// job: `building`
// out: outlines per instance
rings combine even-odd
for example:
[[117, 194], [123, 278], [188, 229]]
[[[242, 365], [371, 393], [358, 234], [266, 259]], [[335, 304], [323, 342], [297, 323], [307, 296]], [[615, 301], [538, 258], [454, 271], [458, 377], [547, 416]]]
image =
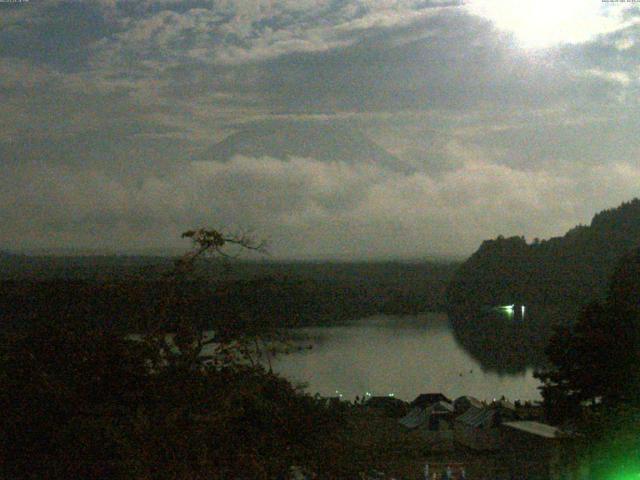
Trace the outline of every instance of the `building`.
[[561, 466], [566, 463], [566, 457], [569, 453], [571, 439], [569, 435], [555, 427], [534, 421], [510, 421], [501, 423], [500, 429], [501, 443], [501, 450], [511, 475], [517, 478], [525, 478], [529, 480], [565, 478], [561, 471]]
[[453, 402], [454, 412], [457, 415], [461, 415], [472, 407], [479, 408], [484, 407], [484, 404], [478, 399], [474, 397], [470, 396], [460, 396]]
[[434, 451], [448, 451], [453, 450], [454, 446], [453, 441], [453, 406], [449, 403], [443, 401], [439, 401], [426, 408], [414, 407], [406, 416], [399, 420], [399, 423], [411, 431], [411, 435], [415, 435], [416, 441], [420, 442], [428, 446], [429, 450]]
[[402, 418], [399, 421], [400, 424], [409, 429], [414, 429], [424, 425], [425, 422], [427, 422], [428, 418], [426, 410], [418, 407], [414, 407]]
[[453, 410], [453, 406], [449, 403], [439, 401], [426, 408], [415, 407], [404, 417], [398, 422], [409, 429], [422, 428], [432, 431], [448, 430], [452, 430]]
[[451, 404], [453, 402], [441, 393], [428, 393], [426, 394], [421, 394], [412, 401], [410, 405], [412, 407], [426, 408], [438, 402], [443, 402]]
[[454, 409], [451, 403], [449, 403], [442, 401], [438, 401], [430, 406], [427, 410], [429, 420], [428, 429], [434, 431], [453, 430], [453, 425]]
[[511, 421], [516, 420], [516, 412], [509, 409], [489, 407], [471, 407], [464, 413], [456, 418], [454, 422], [454, 438], [456, 443], [471, 449], [479, 451], [495, 451], [501, 449], [501, 440], [500, 425], [505, 421]]

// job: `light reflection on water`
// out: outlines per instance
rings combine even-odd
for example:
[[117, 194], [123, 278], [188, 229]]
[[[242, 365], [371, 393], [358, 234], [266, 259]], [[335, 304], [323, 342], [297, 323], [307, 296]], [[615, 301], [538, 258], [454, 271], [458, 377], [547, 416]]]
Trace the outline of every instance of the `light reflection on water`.
[[273, 369], [294, 381], [307, 383], [309, 392], [329, 396], [336, 396], [336, 390], [351, 399], [370, 391], [373, 395], [387, 395], [391, 393], [404, 400], [413, 400], [419, 393], [440, 392], [454, 398], [465, 394], [488, 400], [504, 396], [510, 399], [539, 400], [538, 382], [533, 376], [533, 368], [514, 375], [483, 371], [479, 363], [475, 360], [456, 342], [445, 314], [423, 314], [425, 315], [396, 317], [381, 315], [345, 325], [299, 329], [315, 341], [312, 349], [278, 357], [273, 362]]

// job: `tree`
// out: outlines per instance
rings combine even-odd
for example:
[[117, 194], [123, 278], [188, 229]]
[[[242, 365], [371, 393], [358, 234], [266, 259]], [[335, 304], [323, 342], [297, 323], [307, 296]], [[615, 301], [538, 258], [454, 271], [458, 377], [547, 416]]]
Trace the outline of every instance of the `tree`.
[[[259, 250], [264, 247], [245, 236], [225, 236], [218, 231], [201, 229], [184, 234], [194, 240], [194, 250], [180, 259], [165, 281], [174, 286], [159, 303], [156, 325], [141, 339], [95, 323], [81, 313], [52, 317], [46, 315], [0, 334], [0, 478], [107, 478], [208, 479], [241, 478], [270, 479], [283, 475], [292, 464], [332, 472], [324, 456], [337, 453], [340, 446], [334, 435], [342, 421], [340, 411], [292, 386], [288, 381], [264, 369], [261, 364], [247, 361], [241, 340], [260, 331], [243, 332], [243, 322], [212, 342], [204, 336], [203, 325], [193, 323], [191, 318], [180, 315], [180, 305], [189, 300], [183, 280], [193, 269], [195, 260], [210, 252], [216, 255], [227, 255], [226, 246]], [[212, 346], [209, 356], [202, 355], [206, 346]]]
[[539, 375], [543, 382], [542, 394], [551, 410], [555, 407], [563, 411], [570, 405], [575, 405], [559, 417], [574, 413], [584, 403], [593, 405], [601, 402], [607, 405], [616, 405], [634, 401], [640, 391], [640, 373], [637, 367], [640, 357], [640, 310], [637, 296], [640, 291], [640, 249], [622, 259], [611, 280], [608, 297], [605, 302], [593, 302], [583, 309], [576, 322], [571, 326], [558, 329], [552, 338], [546, 351], [549, 359], [554, 368]]
[[[195, 273], [197, 259], [209, 255], [227, 258], [231, 256], [228, 247], [260, 252], [266, 252], [266, 242], [255, 240], [253, 236], [246, 234], [226, 234], [218, 230], [201, 228], [184, 232], [182, 238], [192, 239], [193, 248], [175, 261], [173, 268], [164, 275], [170, 287], [165, 296], [159, 299], [157, 306], [158, 314], [156, 320], [145, 336], [145, 341], [160, 348], [162, 352], [162, 360], [175, 364], [182, 363], [185, 368], [195, 368], [205, 360], [213, 360], [220, 361], [228, 359], [230, 355], [242, 353], [245, 358], [250, 357], [250, 352], [246, 347], [247, 328], [239, 328], [234, 319], [227, 319], [226, 324], [218, 324], [214, 337], [208, 339], [205, 331], [207, 326], [196, 321], [188, 315], [180, 315], [181, 308], [189, 299], [188, 290], [193, 286], [187, 282]], [[214, 344], [218, 346], [213, 355], [203, 356], [203, 349]]]
[[[237, 248], [236, 254], [246, 251], [252, 251], [265, 254], [267, 250], [266, 242], [257, 240], [249, 233], [229, 234], [216, 230], [201, 229], [185, 231], [181, 237], [192, 239], [193, 249], [175, 261], [174, 267], [165, 276], [172, 287], [167, 295], [159, 301], [159, 320], [146, 336], [146, 341], [162, 346], [166, 361], [186, 363], [187, 368], [192, 368], [204, 361], [221, 363], [241, 359], [254, 366], [262, 359], [266, 359], [271, 372], [271, 356], [282, 350], [288, 351], [292, 348], [285, 329], [280, 328], [278, 320], [255, 313], [249, 318], [245, 313], [232, 309], [221, 314], [213, 326], [214, 336], [207, 336], [206, 327], [213, 327], [195, 322], [187, 316], [179, 316], [173, 321], [175, 316], [168, 314], [189, 299], [184, 289], [186, 282], [195, 276], [197, 259], [210, 255], [228, 259], [236, 256], [228, 248]], [[223, 291], [230, 288], [238, 290], [245, 286], [237, 283], [222, 286]], [[270, 282], [268, 278], [260, 282]], [[210, 292], [214, 296], [220, 292]], [[257, 287], [253, 281], [250, 286]], [[192, 287], [187, 282], [187, 289]], [[167, 340], [170, 333], [171, 341]], [[208, 355], [202, 354], [206, 350]]]
[[546, 352], [553, 368], [538, 375], [543, 382], [542, 391], [545, 406], [552, 421], [558, 422], [569, 421], [579, 428], [585, 440], [584, 452], [595, 478], [625, 478], [632, 473], [636, 476], [640, 468], [640, 460], [637, 456], [640, 434], [640, 337], [640, 305], [638, 301], [640, 290], [640, 248], [621, 260], [611, 280], [607, 299], [603, 302], [594, 302], [584, 308], [573, 326], [559, 329], [552, 338]]

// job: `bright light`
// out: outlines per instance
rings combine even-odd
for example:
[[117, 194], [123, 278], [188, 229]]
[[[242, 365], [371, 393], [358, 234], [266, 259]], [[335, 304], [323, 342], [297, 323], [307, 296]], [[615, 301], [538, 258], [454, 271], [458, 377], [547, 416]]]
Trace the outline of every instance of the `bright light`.
[[534, 49], [550, 48], [556, 45], [582, 43], [593, 39], [599, 35], [615, 31], [626, 25], [623, 19], [623, 12], [634, 6], [597, 0], [468, 0], [465, 4], [468, 11], [491, 21], [497, 29], [512, 34], [520, 47]]
[[500, 309], [505, 311], [508, 313], [513, 313], [515, 305], [513, 304], [511, 305], [507, 305], [499, 307]]

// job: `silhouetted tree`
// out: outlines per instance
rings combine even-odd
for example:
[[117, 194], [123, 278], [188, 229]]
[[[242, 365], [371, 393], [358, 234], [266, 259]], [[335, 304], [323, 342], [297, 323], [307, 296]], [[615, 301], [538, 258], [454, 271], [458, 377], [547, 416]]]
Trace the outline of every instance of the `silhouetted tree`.
[[[56, 309], [56, 317], [43, 314], [29, 323], [0, 332], [0, 479], [134, 478], [139, 479], [271, 479], [284, 475], [292, 464], [306, 466], [331, 478], [336, 467], [325, 460], [340, 455], [336, 432], [341, 423], [340, 410], [304, 393], [257, 363], [247, 362], [238, 346], [243, 334], [241, 326], [231, 335], [217, 339], [208, 358], [202, 354], [207, 342], [200, 325], [188, 325], [191, 319], [170, 313], [181, 302], [189, 300], [177, 286], [167, 296], [158, 312], [157, 324], [148, 335], [137, 337], [90, 322], [78, 309], [63, 315], [64, 308]], [[194, 260], [209, 251], [226, 256], [226, 245], [259, 249], [260, 245], [243, 236], [225, 236], [214, 230], [199, 230], [185, 234], [194, 240], [195, 250], [182, 258], [166, 281], [177, 283], [191, 269]]]
[[573, 423], [583, 435], [584, 447], [594, 478], [625, 478], [631, 474], [637, 475], [640, 462], [637, 453], [640, 446], [640, 344], [640, 248], [623, 258], [612, 277], [607, 300], [601, 303], [594, 302], [584, 309], [573, 326], [559, 329], [553, 337], [547, 351], [554, 368], [539, 375], [543, 382], [542, 392], [546, 409], [552, 421]]
[[584, 308], [573, 326], [559, 328], [547, 348], [548, 357], [555, 368], [540, 375], [544, 383], [542, 393], [552, 410], [555, 406], [571, 415], [575, 414], [580, 405], [602, 403], [606, 405], [617, 405], [634, 401], [640, 392], [640, 371], [638, 367], [640, 360], [640, 319], [637, 295], [640, 291], [640, 249], [622, 259], [612, 278], [608, 299], [604, 303], [595, 302]]

